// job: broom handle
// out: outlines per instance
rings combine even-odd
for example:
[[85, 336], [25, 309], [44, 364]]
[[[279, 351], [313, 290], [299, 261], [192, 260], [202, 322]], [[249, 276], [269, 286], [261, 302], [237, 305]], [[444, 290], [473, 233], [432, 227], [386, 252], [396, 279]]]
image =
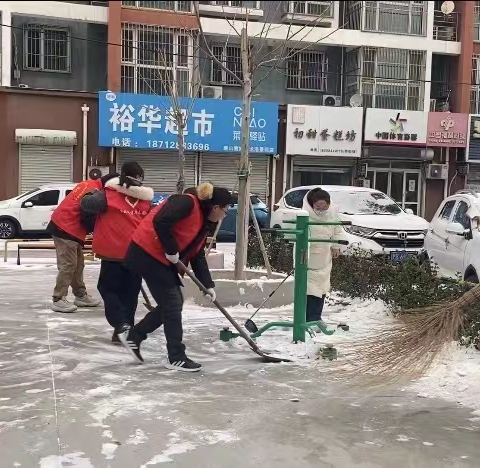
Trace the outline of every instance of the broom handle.
[[[240, 326], [220, 303], [216, 299], [213, 303], [227, 319], [235, 329], [236, 329], [240, 336], [246, 340], [253, 350], [259, 351], [257, 344], [253, 340]], [[181, 261], [176, 264], [179, 271], [186, 274], [197, 286], [205, 295], [210, 295], [207, 289]]]
[[152, 307], [152, 305], [148, 296], [145, 290], [142, 284], [141, 288], [141, 292], [145, 302], [147, 306]]

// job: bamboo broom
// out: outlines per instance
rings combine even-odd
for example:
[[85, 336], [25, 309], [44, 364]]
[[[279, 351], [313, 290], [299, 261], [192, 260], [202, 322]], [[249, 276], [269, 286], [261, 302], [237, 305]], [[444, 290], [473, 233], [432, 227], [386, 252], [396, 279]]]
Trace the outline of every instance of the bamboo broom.
[[408, 378], [417, 378], [425, 374], [435, 360], [448, 344], [457, 339], [467, 311], [480, 299], [480, 284], [473, 288], [455, 300], [426, 307], [411, 309], [403, 312], [397, 320], [381, 330], [376, 330], [369, 336], [360, 342], [355, 343], [344, 353], [347, 359], [346, 364], [339, 371], [340, 376], [349, 380], [356, 380], [358, 376], [376, 383], [381, 383]]

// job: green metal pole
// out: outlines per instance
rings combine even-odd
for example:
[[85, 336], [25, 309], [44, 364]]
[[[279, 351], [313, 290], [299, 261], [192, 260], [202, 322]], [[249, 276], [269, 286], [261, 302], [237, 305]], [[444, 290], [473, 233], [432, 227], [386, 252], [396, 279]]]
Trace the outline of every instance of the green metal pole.
[[308, 216], [297, 216], [296, 230], [301, 232], [296, 233], [295, 258], [295, 273], [294, 294], [293, 341], [296, 342], [300, 341], [305, 342], [305, 336], [306, 308], [306, 302], [308, 266]]

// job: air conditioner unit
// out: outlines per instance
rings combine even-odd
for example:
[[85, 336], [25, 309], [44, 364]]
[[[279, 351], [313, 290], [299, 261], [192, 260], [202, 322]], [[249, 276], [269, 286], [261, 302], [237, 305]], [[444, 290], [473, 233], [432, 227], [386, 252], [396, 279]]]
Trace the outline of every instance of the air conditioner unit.
[[430, 109], [429, 107], [430, 112], [434, 112], [436, 108], [436, 99], [430, 99]]
[[458, 175], [463, 176], [467, 176], [469, 173], [469, 164], [467, 163], [458, 163], [457, 166]]
[[324, 106], [337, 107], [341, 106], [341, 102], [342, 102], [341, 96], [329, 95], [325, 95], [322, 97], [322, 101]]
[[357, 178], [365, 178], [367, 175], [368, 166], [365, 162], [364, 164], [357, 164], [355, 174]]
[[96, 180], [100, 178], [109, 173], [109, 166], [90, 166], [88, 169], [88, 179], [91, 180]]
[[446, 180], [448, 176], [448, 165], [440, 164], [431, 164], [428, 166], [427, 177], [429, 179], [435, 179]]
[[218, 99], [222, 99], [223, 92], [223, 88], [220, 86], [202, 86], [202, 98]]

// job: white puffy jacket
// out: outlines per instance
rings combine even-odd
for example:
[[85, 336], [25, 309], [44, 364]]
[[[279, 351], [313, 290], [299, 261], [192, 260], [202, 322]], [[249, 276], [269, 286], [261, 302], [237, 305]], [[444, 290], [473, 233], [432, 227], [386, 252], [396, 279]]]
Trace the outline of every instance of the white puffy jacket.
[[[307, 294], [320, 297], [326, 294], [330, 291], [330, 278], [332, 266], [332, 257], [331, 248], [338, 248], [338, 244], [322, 243], [309, 243], [308, 273]], [[318, 216], [308, 202], [306, 196], [303, 202], [303, 210], [307, 211], [309, 215], [309, 220], [313, 222], [334, 222], [339, 220], [338, 208], [332, 203], [329, 208], [320, 216]], [[338, 240], [342, 232], [342, 226], [319, 226], [309, 226], [309, 238], [316, 239], [333, 239]]]

